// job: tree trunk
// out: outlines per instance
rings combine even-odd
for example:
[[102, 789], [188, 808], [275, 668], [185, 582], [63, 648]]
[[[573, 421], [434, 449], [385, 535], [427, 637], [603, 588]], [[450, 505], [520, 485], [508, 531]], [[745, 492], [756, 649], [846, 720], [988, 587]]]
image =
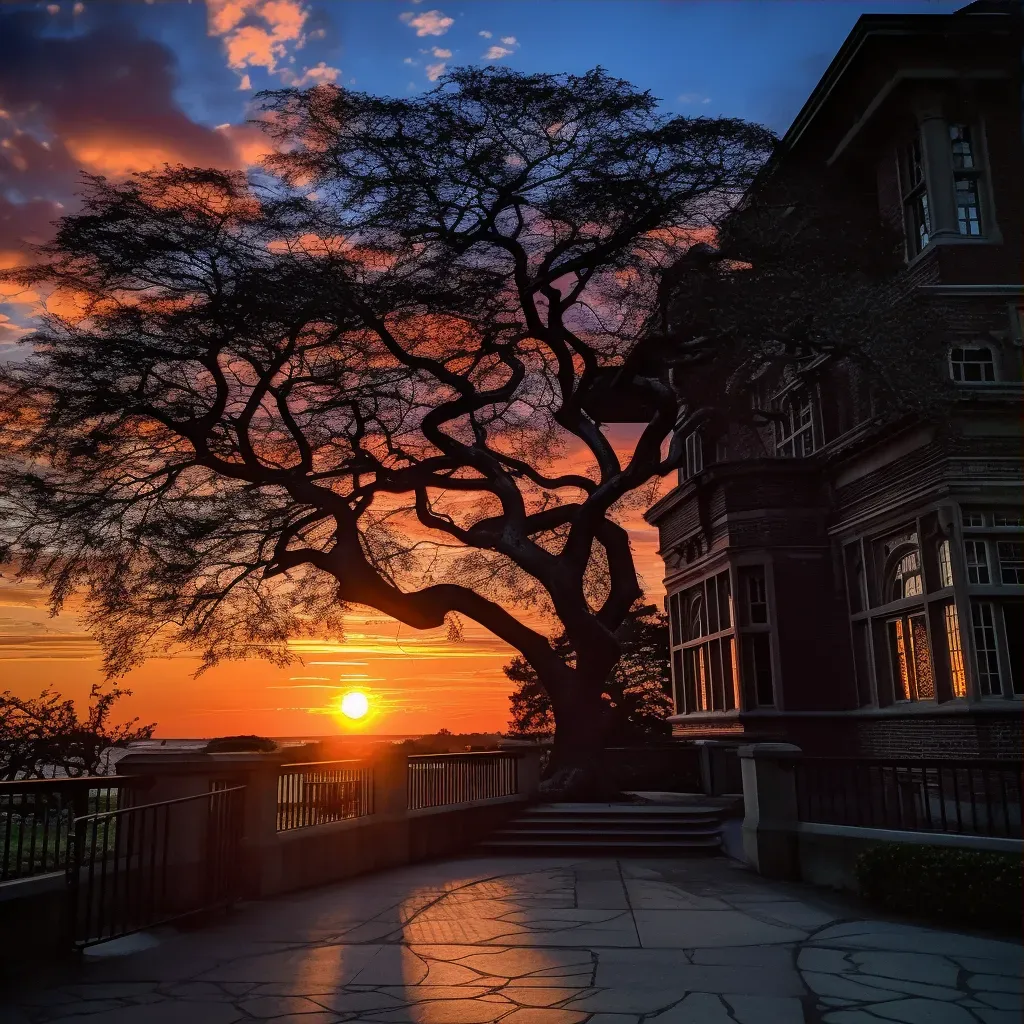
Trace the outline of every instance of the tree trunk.
[[601, 697], [602, 685], [576, 678], [569, 683], [541, 680], [551, 697], [555, 720], [554, 746], [541, 788], [542, 794], [549, 799], [572, 800], [608, 799], [612, 794], [612, 788], [602, 769], [601, 757], [610, 723], [610, 709]]

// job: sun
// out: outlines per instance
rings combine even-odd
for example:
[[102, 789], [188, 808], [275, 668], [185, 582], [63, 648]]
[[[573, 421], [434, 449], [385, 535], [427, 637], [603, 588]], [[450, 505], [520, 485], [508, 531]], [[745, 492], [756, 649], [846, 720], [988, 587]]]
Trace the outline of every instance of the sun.
[[366, 715], [369, 709], [369, 702], [367, 697], [363, 692], [354, 691], [345, 694], [342, 699], [340, 705], [341, 712], [347, 717], [351, 719], [361, 719]]

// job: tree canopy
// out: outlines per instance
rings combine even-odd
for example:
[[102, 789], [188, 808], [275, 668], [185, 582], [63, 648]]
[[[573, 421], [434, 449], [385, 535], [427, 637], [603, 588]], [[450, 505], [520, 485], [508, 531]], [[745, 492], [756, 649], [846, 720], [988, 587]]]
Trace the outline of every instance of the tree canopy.
[[[55, 605], [80, 590], [111, 675], [131, 669], [158, 641], [197, 649], [207, 666], [226, 656], [288, 657], [288, 640], [303, 632], [340, 635], [347, 606], [368, 605], [418, 629], [475, 620], [521, 653], [549, 693], [558, 727], [556, 763], [591, 756], [603, 714], [601, 693], [621, 650], [616, 633], [642, 592], [620, 513], [643, 487], [676, 470], [684, 456], [682, 427], [729, 407], [743, 415], [736, 387], [765, 356], [792, 365], [830, 335], [819, 322], [847, 292], [819, 285], [797, 328], [780, 322], [770, 285], [785, 260], [756, 277], [745, 308], [741, 300], [742, 257], [679, 261], [692, 242], [713, 239], [776, 146], [769, 130], [731, 118], [662, 117], [654, 98], [598, 69], [579, 77], [463, 67], [422, 98], [389, 99], [329, 86], [264, 94], [262, 124], [279, 149], [254, 176], [177, 166], [123, 180], [85, 179], [82, 212], [64, 219], [36, 266], [8, 275], [63, 295], [30, 341], [34, 355], [8, 369], [0, 385], [6, 446], [1, 556], [49, 584]], [[639, 439], [628, 453], [616, 450], [599, 409], [629, 400], [644, 410]], [[560, 630], [571, 640], [572, 663], [549, 637]], [[734, 299], [728, 315], [709, 297], [718, 289]]]

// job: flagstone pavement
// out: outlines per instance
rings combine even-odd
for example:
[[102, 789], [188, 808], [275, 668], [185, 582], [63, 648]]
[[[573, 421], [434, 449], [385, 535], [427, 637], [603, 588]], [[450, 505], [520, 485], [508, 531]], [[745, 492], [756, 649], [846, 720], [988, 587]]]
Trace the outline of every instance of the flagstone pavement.
[[252, 1020], [292, 1024], [702, 1024], [1018, 1024], [1021, 1020], [1021, 947], [1015, 943], [870, 918], [849, 903], [804, 886], [767, 882], [726, 858], [672, 860], [461, 858], [400, 869], [278, 899], [246, 904], [200, 931], [157, 933], [158, 944], [130, 955], [98, 957], [0, 996], [0, 1023], [39, 1024], [226, 1024]]

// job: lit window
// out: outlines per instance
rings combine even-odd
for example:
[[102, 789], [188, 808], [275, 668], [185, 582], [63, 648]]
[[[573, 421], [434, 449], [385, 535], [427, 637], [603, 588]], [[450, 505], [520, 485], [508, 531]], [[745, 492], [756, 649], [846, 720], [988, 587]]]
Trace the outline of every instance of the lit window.
[[992, 350], [986, 346], [962, 346], [951, 348], [949, 354], [950, 375], [956, 383], [975, 383], [992, 382], [996, 380], [994, 356]]
[[921, 595], [923, 591], [919, 552], [915, 549], [904, 553], [895, 562], [890, 572], [888, 584], [888, 600], [893, 601]]
[[1013, 585], [1024, 583], [1024, 543], [998, 541], [997, 546], [997, 554], [999, 565], [1001, 583]]
[[905, 615], [888, 622], [891, 663], [896, 700], [901, 701], [929, 700], [935, 697], [934, 679], [928, 642], [926, 621], [923, 613]]
[[954, 603], [950, 602], [944, 608], [944, 617], [953, 696], [961, 698], [966, 696], [966, 680], [957, 611]]
[[900, 162], [900, 174], [908, 250], [908, 255], [913, 256], [922, 251], [928, 244], [931, 231], [929, 199], [925, 181], [920, 137], [916, 135], [903, 151]]
[[951, 562], [950, 545], [949, 540], [945, 539], [939, 544], [938, 549], [939, 585], [940, 589], [951, 587], [953, 584], [953, 578]]
[[968, 578], [968, 583], [983, 585], [990, 583], [990, 577], [986, 546], [985, 542], [980, 540], [966, 540], [964, 544]]
[[964, 236], [979, 237], [982, 233], [977, 160], [969, 126], [961, 124], [949, 125], [954, 171], [953, 175], [959, 233]]
[[783, 421], [776, 421], [776, 455], [782, 457], [805, 457], [811, 455], [815, 450], [812, 403], [809, 393], [800, 393], [785, 399], [781, 411]]
[[977, 602], [972, 604], [972, 622], [978, 665], [978, 679], [982, 693], [986, 695], [1000, 695], [1001, 685], [993, 609], [993, 604], [986, 602]]
[[692, 431], [685, 439], [684, 445], [685, 449], [685, 464], [683, 468], [684, 479], [689, 479], [702, 471], [703, 467], [703, 447], [701, 435], [698, 431]]

